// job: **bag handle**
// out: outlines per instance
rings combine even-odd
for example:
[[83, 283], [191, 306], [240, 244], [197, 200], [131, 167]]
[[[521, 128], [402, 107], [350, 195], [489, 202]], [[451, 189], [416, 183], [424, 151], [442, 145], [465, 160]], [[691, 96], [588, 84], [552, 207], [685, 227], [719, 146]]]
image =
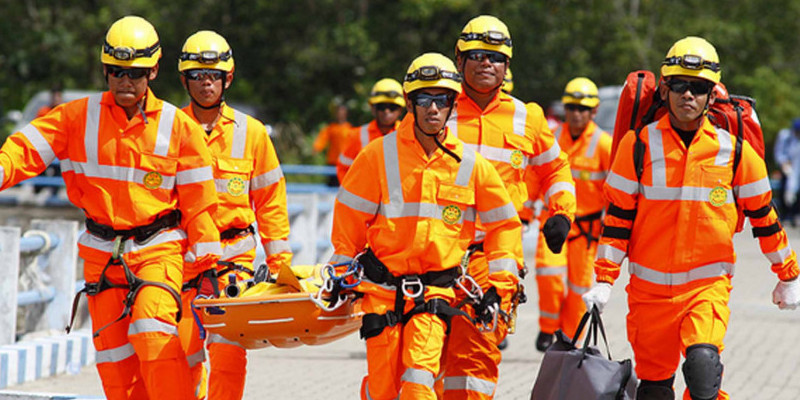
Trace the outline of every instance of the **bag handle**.
[[578, 366], [580, 368], [584, 359], [586, 358], [586, 352], [590, 344], [590, 340], [593, 339], [594, 346], [597, 346], [598, 328], [605, 344], [606, 352], [608, 358], [611, 362], [612, 357], [606, 334], [599, 310], [595, 304], [592, 309], [584, 314], [572, 342], [573, 347], [583, 330], [588, 320], [589, 325], [581, 353], [582, 356]]

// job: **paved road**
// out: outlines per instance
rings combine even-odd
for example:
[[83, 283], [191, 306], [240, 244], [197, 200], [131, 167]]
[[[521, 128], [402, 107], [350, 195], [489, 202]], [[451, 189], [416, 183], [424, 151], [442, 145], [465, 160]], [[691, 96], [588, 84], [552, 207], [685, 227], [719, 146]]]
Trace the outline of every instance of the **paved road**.
[[[765, 258], [759, 252], [757, 243], [748, 231], [736, 236], [735, 241], [739, 255], [731, 300], [732, 313], [722, 359], [726, 367], [722, 386], [735, 399], [800, 399], [800, 382], [795, 371], [800, 371], [800, 311], [779, 311], [771, 302], [771, 293], [776, 281]], [[355, 335], [323, 346], [306, 346], [293, 349], [265, 349], [251, 352], [245, 399], [357, 399], [360, 382], [366, 367], [364, 344]], [[538, 331], [535, 284], [530, 276], [526, 281], [531, 302], [521, 307], [517, 333], [511, 337], [511, 344], [505, 352], [496, 399], [528, 399], [542, 355], [534, 349], [533, 342]], [[98, 396], [103, 393], [95, 369], [89, 366], [78, 374], [45, 379], [10, 388], [14, 390], [36, 393], [53, 392]], [[614, 359], [629, 358], [632, 354], [625, 337], [624, 318], [626, 310], [624, 286], [627, 277], [623, 277], [615, 286], [611, 301], [604, 314]], [[797, 247], [800, 242], [800, 231], [794, 229], [788, 233]], [[682, 377], [678, 374], [676, 389], [683, 391]]]

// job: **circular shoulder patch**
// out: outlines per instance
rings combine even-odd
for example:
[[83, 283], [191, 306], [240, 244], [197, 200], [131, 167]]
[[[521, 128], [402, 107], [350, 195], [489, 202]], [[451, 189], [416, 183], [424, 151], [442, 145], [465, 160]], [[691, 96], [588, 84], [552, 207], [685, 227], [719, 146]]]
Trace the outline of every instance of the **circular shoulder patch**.
[[238, 177], [234, 177], [228, 181], [227, 187], [228, 193], [234, 196], [238, 196], [242, 195], [245, 191], [245, 185], [244, 180]]
[[461, 218], [462, 212], [457, 206], [453, 205], [448, 205], [443, 209], [442, 214], [442, 220], [447, 224], [451, 225], [459, 222]]
[[714, 207], [719, 207], [725, 204], [727, 199], [727, 191], [723, 188], [718, 186], [711, 190], [709, 197], [709, 201]]
[[524, 159], [524, 155], [523, 154], [520, 150], [516, 149], [511, 152], [510, 158], [510, 162], [513, 168], [518, 169], [522, 167]]
[[160, 173], [155, 171], [151, 171], [146, 174], [143, 179], [143, 183], [147, 189], [156, 189], [160, 187], [163, 181], [163, 177]]

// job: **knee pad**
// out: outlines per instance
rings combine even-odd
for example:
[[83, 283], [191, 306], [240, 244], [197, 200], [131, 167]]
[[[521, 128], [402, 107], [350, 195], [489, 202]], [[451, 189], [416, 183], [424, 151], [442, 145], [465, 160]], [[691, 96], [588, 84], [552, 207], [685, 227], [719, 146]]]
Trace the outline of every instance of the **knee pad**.
[[673, 387], [674, 380], [674, 376], [664, 380], [657, 381], [641, 380], [637, 388], [636, 399], [641, 400], [675, 400], [675, 395]]
[[723, 366], [720, 361], [719, 351], [716, 345], [703, 343], [690, 346], [686, 348], [686, 359], [682, 368], [686, 385], [692, 400], [712, 400], [717, 398], [720, 389], [723, 369]]

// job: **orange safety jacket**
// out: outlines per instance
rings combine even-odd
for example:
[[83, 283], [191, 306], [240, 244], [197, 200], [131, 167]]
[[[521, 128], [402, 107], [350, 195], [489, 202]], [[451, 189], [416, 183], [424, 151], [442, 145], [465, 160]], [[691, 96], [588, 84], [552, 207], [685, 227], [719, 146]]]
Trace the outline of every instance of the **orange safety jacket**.
[[490, 265], [499, 269], [515, 271], [523, 265], [521, 242], [521, 225], [514, 207], [496, 171], [482, 156], [467, 148], [452, 135], [448, 134], [442, 144], [463, 159], [460, 163], [439, 149], [429, 158], [414, 136], [414, 117], [410, 113], [402, 121], [397, 131], [373, 141], [358, 155], [344, 181], [335, 201], [332, 237], [335, 252], [330, 263], [349, 262], [368, 245], [380, 261], [396, 276], [443, 270], [457, 266], [475, 235], [475, 222], [478, 215], [486, 231], [484, 249]]
[[314, 141], [312, 147], [315, 152], [320, 152], [328, 145], [328, 150], [326, 156], [326, 163], [329, 165], [336, 165], [339, 156], [348, 140], [350, 134], [353, 127], [349, 122], [339, 123], [333, 123], [329, 124], [322, 129]]
[[[343, 181], [345, 175], [349, 169], [358, 153], [371, 141], [379, 137], [384, 136], [379, 128], [376, 119], [372, 121], [352, 130], [347, 141], [344, 146], [342, 152], [339, 156], [337, 164], [337, 175], [339, 182]], [[396, 130], [400, 122], [396, 121], [392, 131]]]
[[[220, 117], [210, 134], [204, 135], [206, 144], [211, 152], [218, 203], [215, 219], [220, 233], [232, 228], [245, 228], [257, 222], [259, 235], [267, 256], [267, 264], [279, 270], [281, 262], [291, 265], [292, 254], [288, 240], [290, 229], [287, 207], [286, 184], [275, 149], [264, 125], [254, 118], [223, 104]], [[244, 240], [224, 248], [222, 259], [227, 260], [255, 249], [256, 241]], [[192, 119], [197, 120], [190, 105], [183, 109]]]
[[[212, 217], [216, 209], [215, 194], [210, 155], [202, 139], [203, 130], [184, 113], [172, 105], [159, 99], [148, 89], [143, 111], [129, 119], [109, 91], [60, 105], [45, 116], [38, 118], [10, 137], [0, 150], [0, 189], [5, 189], [40, 173], [57, 158], [61, 161], [61, 168], [70, 201], [94, 221], [121, 230], [147, 225], [157, 216], [174, 209], [181, 210], [183, 232], [179, 230], [167, 232], [161, 240], [182, 240], [187, 238], [198, 258], [211, 254], [221, 255], [219, 235]], [[80, 244], [102, 251], [111, 252], [111, 242], [96, 239], [91, 235], [83, 235]], [[127, 243], [126, 250], [144, 247], [148, 244]]]
[[772, 265], [772, 269], [782, 281], [799, 275], [795, 252], [791, 248], [775, 211], [770, 207], [771, 189], [763, 162], [747, 141], [742, 142], [742, 157], [734, 176], [733, 162], [737, 138], [726, 131], [714, 127], [706, 118], [688, 148], [671, 126], [667, 115], [643, 129], [639, 134], [646, 147], [641, 182], [637, 181], [633, 157], [635, 135], [632, 130], [621, 140], [620, 149], [632, 149], [617, 152], [604, 188], [609, 207], [595, 262], [597, 281], [613, 282], [619, 276], [621, 263], [626, 256], [629, 260], [630, 284], [632, 289], [663, 295], [682, 293], [708, 283], [708, 279], [730, 278], [734, 271], [735, 255], [732, 241], [737, 221], [737, 204], [745, 210], [763, 252]]
[[577, 140], [573, 140], [569, 132], [569, 125], [565, 121], [554, 133], [562, 150], [567, 154], [571, 171], [575, 184], [575, 191], [577, 199], [576, 217], [588, 215], [600, 211], [606, 206], [602, 193], [603, 184], [610, 166], [610, 154], [612, 142], [612, 137], [596, 125], [594, 121], [590, 121]]
[[471, 149], [477, 152], [490, 161], [500, 175], [517, 211], [523, 213], [523, 219], [530, 220], [529, 213], [522, 206], [528, 202], [531, 206], [535, 196], [532, 199], [527, 187], [535, 180], [542, 189], [551, 215], [561, 214], [573, 221], [576, 206], [574, 182], [571, 177], [567, 156], [561, 150], [549, 128], [541, 107], [534, 103], [525, 104], [520, 100], [499, 91], [497, 96], [482, 110], [466, 93], [461, 93], [457, 99], [458, 106], [451, 115], [448, 125], [452, 132]]

